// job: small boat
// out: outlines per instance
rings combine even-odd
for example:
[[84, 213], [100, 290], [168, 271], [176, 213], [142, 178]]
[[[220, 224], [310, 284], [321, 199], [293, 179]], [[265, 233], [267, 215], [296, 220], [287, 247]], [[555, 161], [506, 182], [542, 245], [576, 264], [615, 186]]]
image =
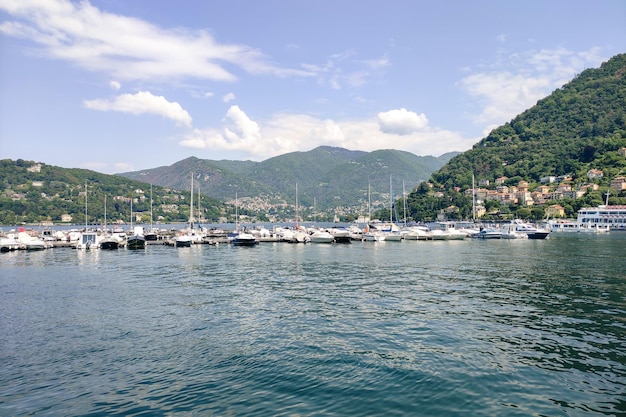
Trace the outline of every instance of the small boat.
[[310, 238], [312, 243], [333, 243], [335, 240], [334, 236], [329, 232], [324, 230], [317, 230], [310, 234]]
[[503, 225], [501, 229], [502, 233], [502, 239], [528, 239], [528, 235], [525, 233], [520, 232], [516, 230], [516, 226], [517, 225], [514, 223]]
[[145, 237], [143, 234], [143, 227], [139, 226], [136, 226], [133, 231], [133, 235], [127, 238], [127, 249], [145, 249]]
[[7, 252], [14, 251], [20, 249], [21, 244], [16, 235], [12, 233], [10, 233], [5, 237], [1, 239], [0, 240], [0, 252]]
[[253, 246], [259, 243], [256, 238], [255, 236], [250, 233], [246, 232], [241, 232], [237, 234], [236, 235], [232, 240], [233, 241], [231, 241], [234, 246]]
[[100, 240], [100, 249], [107, 250], [114, 250], [119, 248], [121, 243], [121, 240], [113, 235], [109, 235], [104, 237]]
[[515, 232], [521, 233], [526, 235], [530, 239], [545, 239], [550, 235], [550, 230], [540, 229], [528, 223], [524, 223], [523, 221], [519, 220], [514, 220], [513, 224]]
[[482, 239], [501, 239], [502, 237], [502, 233], [500, 230], [492, 229], [482, 229], [476, 234], [472, 235], [472, 237]]
[[327, 232], [331, 234], [334, 238], [334, 242], [339, 243], [351, 243], [352, 238], [351, 236], [351, 232], [347, 229], [343, 227], [333, 227], [328, 229], [327, 228]]
[[188, 234], [179, 234], [175, 239], [175, 246], [178, 247], [191, 247], [192, 241], [192, 237]]
[[98, 249], [100, 246], [99, 237], [96, 232], [90, 231], [86, 231], [82, 233], [76, 246], [77, 249], [83, 249], [87, 250], [92, 249]]

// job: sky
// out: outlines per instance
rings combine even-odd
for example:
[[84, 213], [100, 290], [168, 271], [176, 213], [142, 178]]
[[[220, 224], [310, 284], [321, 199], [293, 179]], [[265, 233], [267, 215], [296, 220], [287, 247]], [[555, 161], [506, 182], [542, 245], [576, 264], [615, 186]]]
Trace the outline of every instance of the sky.
[[0, 159], [25, 159], [68, 168], [85, 168], [109, 174], [167, 166], [191, 156], [214, 160], [263, 160], [293, 151], [308, 151], [322, 145], [365, 151], [398, 149], [425, 156], [467, 150], [493, 130], [529, 108], [587, 68], [596, 68], [616, 54], [626, 53], [626, 0], [534, 0], [516, 1], [328, 0], [304, 1], [282, 0], [182, 0], [0, 0]]

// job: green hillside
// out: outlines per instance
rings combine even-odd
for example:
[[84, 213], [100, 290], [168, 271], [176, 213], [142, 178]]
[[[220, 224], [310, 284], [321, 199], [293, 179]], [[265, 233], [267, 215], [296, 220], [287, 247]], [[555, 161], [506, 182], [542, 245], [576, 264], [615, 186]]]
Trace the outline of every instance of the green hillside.
[[441, 167], [457, 153], [447, 154], [438, 158], [430, 156], [422, 157], [406, 152], [394, 150], [381, 150], [372, 152], [354, 151], [334, 147], [322, 146], [306, 152], [294, 152], [271, 158], [261, 162], [243, 161], [218, 161], [204, 160], [193, 157], [180, 161], [172, 165], [134, 172], [123, 173], [118, 175], [180, 190], [189, 188], [190, 174], [194, 173], [194, 182], [208, 195], [226, 201], [234, 199], [236, 194], [240, 197], [259, 198], [276, 203], [294, 204], [297, 184], [299, 202], [304, 206], [315, 206], [320, 210], [332, 210], [336, 207], [365, 207], [367, 199], [367, 189], [369, 180], [375, 200], [389, 199], [389, 177], [393, 177], [395, 193], [401, 194], [403, 180], [408, 191], [428, 178], [432, 172]]
[[[620, 150], [626, 146], [626, 53], [614, 57], [597, 69], [587, 69], [570, 82], [509, 122], [493, 131], [470, 150], [451, 159], [445, 166], [433, 173], [428, 183], [421, 185], [409, 198], [410, 215], [416, 219], [434, 219], [439, 212], [446, 211], [449, 218], [467, 218], [471, 216], [472, 202], [464, 191], [472, 187], [472, 176], [483, 183], [489, 182], [491, 189], [495, 189], [496, 178], [504, 178], [504, 185], [515, 186], [522, 180], [528, 181], [531, 191], [537, 188], [545, 177], [567, 177], [572, 188], [576, 189], [588, 183], [599, 185], [599, 190], [589, 190], [583, 197], [560, 200], [571, 216], [580, 206], [600, 204], [611, 180], [626, 173], [626, 159]], [[490, 210], [515, 215], [519, 209], [523, 215], [532, 211], [535, 218], [543, 215], [543, 207], [535, 206], [492, 204]], [[624, 191], [612, 190], [610, 204], [626, 203]], [[603, 178], [590, 180], [586, 174], [592, 169], [602, 170]]]
[[[0, 225], [13, 225], [25, 223], [34, 224], [46, 221], [59, 223], [65, 219], [67, 223], [80, 224], [103, 224], [105, 219], [105, 198], [107, 223], [119, 222], [130, 223], [131, 213], [130, 203], [133, 199], [134, 222], [150, 223], [152, 210], [153, 222], [188, 221], [190, 197], [189, 193], [157, 186], [152, 186], [152, 205], [150, 184], [117, 176], [103, 174], [83, 169], [68, 169], [20, 159], [16, 161], [6, 159], [0, 161]], [[227, 210], [223, 203], [203, 195], [200, 202], [200, 209], [207, 220], [217, 221]], [[193, 205], [197, 209], [197, 199]]]

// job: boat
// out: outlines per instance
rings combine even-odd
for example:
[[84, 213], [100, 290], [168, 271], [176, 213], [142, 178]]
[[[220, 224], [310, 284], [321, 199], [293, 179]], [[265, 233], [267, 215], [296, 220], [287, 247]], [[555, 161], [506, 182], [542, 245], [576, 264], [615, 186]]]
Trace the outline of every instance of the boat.
[[500, 230], [492, 229], [481, 229], [477, 234], [473, 234], [472, 236], [473, 238], [484, 239], [501, 239], [502, 237], [502, 233]]
[[135, 226], [133, 230], [133, 234], [127, 238], [126, 245], [128, 249], [145, 249], [145, 237], [143, 234], [143, 227], [139, 226]]
[[20, 244], [20, 248], [23, 248], [30, 251], [47, 249], [53, 247], [52, 243], [51, 243], [30, 235], [24, 231], [18, 233], [18, 240]]
[[93, 231], [84, 231], [81, 235], [77, 244], [76, 245], [76, 249], [82, 249], [86, 250], [93, 249], [98, 249], [100, 246], [100, 240], [97, 232]]
[[550, 235], [550, 230], [541, 229], [531, 224], [523, 222], [522, 220], [517, 219], [512, 222], [512, 226], [514, 226], [514, 231], [520, 233], [525, 234], [528, 239], [545, 239]]
[[114, 235], [107, 235], [100, 239], [100, 249], [107, 250], [114, 250], [119, 248], [121, 244], [121, 239], [120, 239]]
[[462, 240], [466, 238], [467, 234], [465, 231], [457, 230], [454, 222], [446, 221], [439, 222], [434, 222], [429, 224], [430, 231], [427, 236], [432, 240]]
[[255, 236], [250, 233], [243, 231], [244, 232], [237, 233], [231, 241], [234, 246], [253, 246], [259, 243]]
[[233, 246], [253, 246], [259, 243], [256, 237], [245, 228], [241, 232], [239, 229], [239, 221], [238, 198], [237, 192], [235, 196], [236, 198], [235, 206], [236, 212], [236, 217], [235, 215], [236, 224], [235, 231], [229, 234], [230, 240]]
[[312, 243], [333, 243], [335, 240], [334, 236], [329, 232], [325, 230], [316, 230], [311, 234], [310, 235], [310, 239]]
[[609, 233], [611, 230], [609, 224], [593, 223], [587, 222], [585, 223], [576, 221], [564, 220], [550, 220], [548, 223], [551, 232], [556, 233]]
[[19, 241], [17, 236], [13, 233], [9, 233], [5, 237], [0, 239], [0, 252], [8, 252], [20, 249], [21, 245], [20, 241]]
[[528, 239], [529, 237], [527, 234], [516, 230], [516, 224], [514, 223], [510, 223], [502, 226], [501, 230], [502, 232], [502, 239]]
[[189, 234], [185, 233], [180, 233], [182, 234], [177, 235], [174, 241], [174, 246], [179, 247], [190, 247], [192, 243], [192, 238]]
[[601, 225], [606, 225], [612, 231], [626, 231], [626, 205], [600, 205], [594, 208], [581, 208], [577, 214], [577, 222], [579, 223], [598, 226]]
[[335, 226], [327, 229], [326, 231], [332, 235], [335, 243], [351, 243], [352, 238], [349, 230], [344, 227], [339, 227]]
[[414, 226], [409, 226], [402, 231], [403, 237], [406, 240], [429, 240], [429, 228], [426, 226], [416, 225]]

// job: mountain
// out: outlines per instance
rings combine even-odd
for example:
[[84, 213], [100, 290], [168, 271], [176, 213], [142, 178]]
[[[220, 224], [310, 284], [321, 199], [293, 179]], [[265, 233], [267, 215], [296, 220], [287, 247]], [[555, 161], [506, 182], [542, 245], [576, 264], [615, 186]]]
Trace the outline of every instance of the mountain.
[[267, 201], [294, 204], [297, 184], [299, 204], [316, 207], [320, 210], [331, 209], [338, 206], [348, 207], [365, 206], [367, 199], [368, 179], [371, 184], [372, 194], [378, 199], [389, 199], [389, 179], [391, 175], [395, 194], [401, 194], [404, 180], [405, 189], [410, 190], [458, 153], [449, 153], [438, 158], [430, 156], [423, 157], [407, 152], [395, 150], [380, 150], [372, 152], [356, 151], [336, 147], [322, 146], [306, 152], [294, 152], [274, 157], [261, 162], [222, 160], [205, 160], [191, 157], [170, 165], [140, 171], [117, 174], [124, 177], [182, 190], [189, 188], [192, 172], [194, 176], [194, 183], [206, 194], [221, 200], [233, 200], [236, 194], [240, 198], [261, 198]]
[[[472, 175], [484, 184], [489, 183], [491, 189], [495, 189], [495, 179], [504, 178], [504, 185], [515, 186], [522, 180], [528, 181], [531, 191], [539, 186], [543, 177], [558, 177], [571, 178], [570, 186], [576, 189], [591, 181], [601, 188], [597, 191], [590, 187], [586, 197], [575, 201], [566, 201], [571, 216], [581, 204], [596, 204], [601, 202], [601, 192], [607, 191], [610, 180], [620, 175], [626, 175], [626, 161], [622, 149], [626, 147], [626, 54], [620, 54], [603, 63], [600, 68], [585, 70], [568, 83], [540, 101], [534, 106], [493, 131], [470, 150], [456, 156], [431, 176], [429, 182], [422, 185], [408, 197], [411, 216], [415, 218], [434, 218], [439, 211], [448, 209], [452, 204], [458, 208], [457, 217], [467, 217], [471, 211], [471, 200], [462, 193], [472, 187]], [[601, 170], [602, 178], [590, 181], [586, 174], [592, 169]], [[624, 201], [617, 192], [612, 191], [616, 202]], [[504, 211], [514, 211], [520, 207], [512, 206], [503, 207]], [[621, 197], [626, 197], [622, 191]]]

